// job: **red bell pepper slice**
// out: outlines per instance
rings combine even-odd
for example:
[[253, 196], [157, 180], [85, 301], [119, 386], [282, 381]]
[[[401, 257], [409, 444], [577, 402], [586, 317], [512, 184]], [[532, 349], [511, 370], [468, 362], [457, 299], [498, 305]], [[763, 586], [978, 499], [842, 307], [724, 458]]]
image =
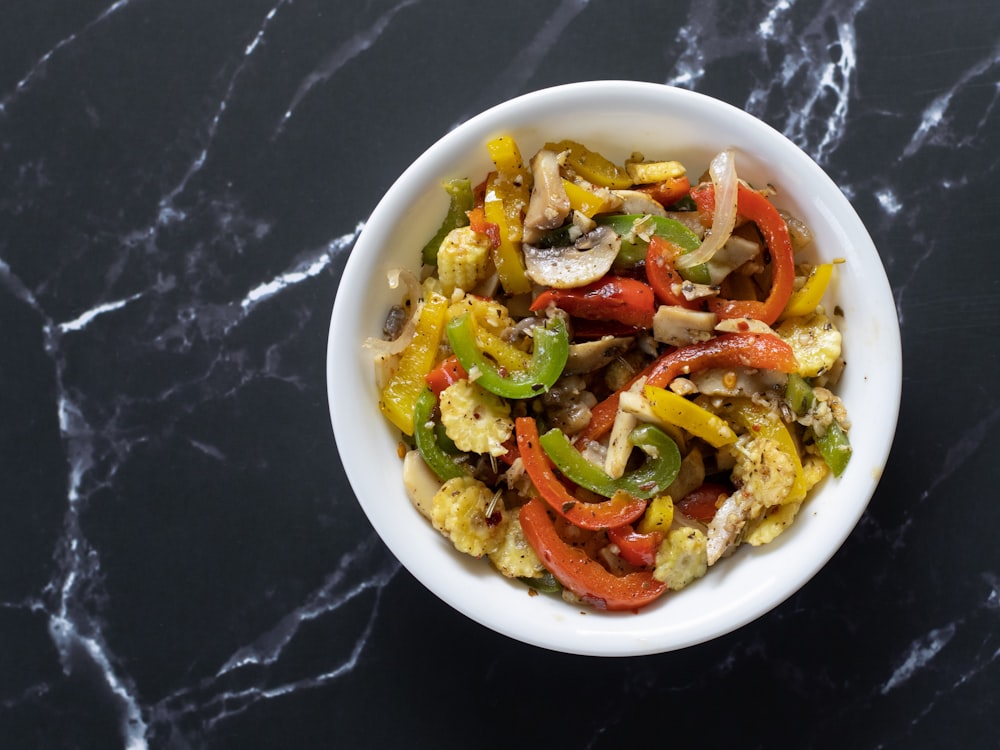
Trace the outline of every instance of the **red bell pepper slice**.
[[654, 363], [647, 379], [647, 384], [665, 388], [676, 377], [709, 368], [718, 367], [747, 367], [780, 371], [786, 373], [794, 372], [797, 368], [797, 362], [792, 349], [788, 344], [773, 334], [748, 332], [744, 333], [727, 333], [705, 341], [678, 348], [659, 357]]
[[668, 208], [684, 198], [689, 194], [691, 186], [689, 177], [685, 175], [680, 177], [672, 178], [654, 184], [634, 186], [634, 190], [644, 192], [663, 206]]
[[490, 240], [492, 248], [496, 249], [501, 245], [500, 228], [496, 223], [487, 221], [484, 208], [486, 187], [492, 173], [487, 178], [473, 188], [473, 196], [474, 202], [472, 210], [467, 212], [470, 228], [476, 233], [486, 235]]
[[[768, 296], [764, 301], [752, 300], [729, 300], [713, 297], [708, 303], [708, 309], [722, 318], [748, 317], [758, 319], [770, 325], [775, 322], [785, 307], [793, 291], [794, 279], [794, 253], [786, 223], [772, 203], [760, 193], [749, 188], [741, 183], [738, 188], [737, 203], [737, 212], [755, 224], [763, 237], [770, 255], [772, 272], [772, 286]], [[714, 214], [715, 202], [714, 185], [704, 183], [692, 190], [691, 195], [701, 214], [707, 218]]]
[[515, 438], [512, 437], [502, 443], [502, 447], [506, 448], [506, 453], [498, 457], [498, 460], [509, 466], [513, 464], [519, 456], [519, 452]]
[[608, 530], [608, 539], [619, 548], [620, 555], [626, 562], [639, 567], [651, 566], [655, 564], [656, 554], [664, 536], [659, 530], [648, 533], [640, 533], [630, 524]]
[[717, 510], [717, 503], [720, 497], [725, 498], [732, 494], [732, 489], [720, 483], [705, 483], [688, 494], [676, 503], [676, 508], [685, 515], [689, 517], [707, 524], [711, 522]]
[[537, 312], [552, 303], [572, 316], [592, 320], [610, 320], [641, 328], [650, 328], [655, 314], [655, 299], [652, 288], [637, 279], [617, 276], [609, 276], [585, 286], [569, 289], [549, 289], [541, 293], [533, 302], [530, 309]]
[[541, 445], [535, 419], [530, 417], [520, 417], [515, 420], [515, 430], [517, 445], [526, 471], [539, 494], [552, 509], [570, 523], [587, 530], [602, 530], [633, 522], [643, 514], [647, 505], [646, 501], [623, 492], [616, 493], [611, 499], [592, 503], [580, 501], [571, 494], [556, 475], [551, 462]]
[[684, 283], [684, 279], [676, 270], [673, 258], [682, 251], [673, 243], [657, 235], [653, 235], [650, 239], [646, 256], [645, 268], [647, 279], [657, 299], [664, 304], [681, 306], [687, 309], [697, 310], [701, 308], [701, 302], [697, 300], [689, 300], [680, 293], [674, 290], [675, 285]]
[[456, 382], [468, 378], [467, 373], [455, 355], [450, 355], [425, 376], [426, 383], [437, 396], [444, 390]]
[[666, 584], [654, 579], [651, 571], [639, 571], [616, 577], [594, 559], [590, 558], [582, 548], [569, 545], [561, 539], [542, 501], [533, 498], [521, 508], [519, 517], [526, 539], [545, 566], [561, 584], [592, 606], [598, 609], [614, 611], [637, 610], [655, 600], [667, 590]]
[[476, 233], [486, 235], [489, 239], [493, 248], [499, 247], [501, 242], [499, 226], [495, 223], [486, 221], [484, 209], [481, 205], [478, 205], [467, 213], [470, 223], [470, 228]]

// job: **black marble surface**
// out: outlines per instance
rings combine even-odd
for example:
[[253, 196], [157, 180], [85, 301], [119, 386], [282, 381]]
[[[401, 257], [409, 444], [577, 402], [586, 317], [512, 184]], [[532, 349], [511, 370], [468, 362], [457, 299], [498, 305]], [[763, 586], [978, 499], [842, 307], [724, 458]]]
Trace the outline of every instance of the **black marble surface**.
[[[11, 748], [626, 747], [643, 740], [661, 746], [927, 749], [1000, 747], [1000, 474], [998, 470], [1000, 275], [991, 221], [1000, 216], [1000, 5], [993, 0], [823, 0], [648, 2], [581, 0], [468, 3], [455, 0], [7, 0], [0, 9], [0, 745]], [[403, 571], [375, 537], [344, 478], [330, 428], [323, 371], [327, 328], [340, 272], [369, 211], [403, 168], [442, 133], [490, 104], [546, 85], [596, 78], [638, 79], [689, 87], [741, 106], [783, 131], [821, 164], [848, 194], [876, 240], [894, 290], [904, 342], [904, 388], [897, 440], [879, 489], [855, 532], [826, 568], [786, 604], [734, 634], [680, 652], [632, 659], [581, 658], [540, 651], [495, 634], [446, 608]]]

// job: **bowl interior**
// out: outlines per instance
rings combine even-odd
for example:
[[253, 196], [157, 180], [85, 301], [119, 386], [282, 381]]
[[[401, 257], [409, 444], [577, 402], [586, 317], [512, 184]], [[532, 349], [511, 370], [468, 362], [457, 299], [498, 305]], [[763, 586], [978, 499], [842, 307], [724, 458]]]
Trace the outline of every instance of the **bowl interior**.
[[[731, 631], [772, 609], [802, 586], [841, 546], [869, 502], [887, 459], [897, 418], [901, 379], [899, 330], [891, 292], [873, 242], [847, 199], [819, 167], [780, 133], [738, 109], [703, 95], [655, 84], [608, 81], [569, 85], [527, 94], [486, 111], [445, 135], [404, 172], [373, 211], [347, 263], [337, 294], [331, 323], [327, 361], [331, 417], [340, 456], [355, 493], [374, 528], [401, 563], [435, 595], [484, 626], [527, 643], [570, 653], [623, 656], [666, 651], [698, 643]], [[735, 147], [738, 174], [753, 183], [770, 183], [778, 189], [776, 204], [802, 219], [815, 234], [810, 260], [845, 259], [827, 296], [829, 308], [839, 307], [847, 368], [837, 390], [850, 412], [853, 459], [842, 477], [816, 487], [791, 529], [761, 549], [744, 547], [685, 590], [665, 596], [639, 614], [584, 613], [554, 596], [529, 596], [526, 586], [506, 580], [487, 565], [459, 553], [414, 510], [404, 493], [396, 454], [397, 435], [379, 413], [370, 355], [360, 345], [367, 336], [379, 336], [386, 311], [400, 296], [385, 283], [387, 271], [399, 267], [418, 269], [420, 248], [438, 227], [448, 202], [440, 181], [459, 176], [479, 181], [492, 166], [485, 149], [486, 140], [503, 132], [513, 135], [526, 159], [548, 140], [575, 139], [619, 162], [636, 150], [650, 158], [679, 159], [697, 176], [720, 149]]]

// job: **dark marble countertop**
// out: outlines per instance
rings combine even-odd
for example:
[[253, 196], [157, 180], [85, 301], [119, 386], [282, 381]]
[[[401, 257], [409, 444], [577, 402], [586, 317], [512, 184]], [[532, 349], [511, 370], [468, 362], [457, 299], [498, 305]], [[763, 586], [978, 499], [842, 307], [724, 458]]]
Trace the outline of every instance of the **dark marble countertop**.
[[[706, 0], [670, 3], [567, 0], [471, 4], [452, 0], [74, 0], [20, 0], [0, 7], [0, 745], [13, 748], [571, 747], [599, 749], [684, 739], [706, 747], [923, 749], [1000, 747], [1000, 473], [998, 469], [1000, 274], [989, 220], [1000, 215], [1000, 5], [993, 0], [946, 4], [930, 0]], [[852, 536], [822, 572], [783, 605], [735, 633], [683, 651], [631, 659], [583, 658], [542, 651], [493, 633], [447, 608], [399, 566], [371, 530], [346, 481], [330, 428], [324, 377], [326, 334], [339, 276], [368, 213], [402, 169], [440, 135], [490, 104], [548, 85], [597, 78], [638, 79], [692, 88], [744, 108], [790, 136], [840, 183], [874, 236], [894, 291], [902, 333], [905, 377], [898, 435], [879, 489]]]

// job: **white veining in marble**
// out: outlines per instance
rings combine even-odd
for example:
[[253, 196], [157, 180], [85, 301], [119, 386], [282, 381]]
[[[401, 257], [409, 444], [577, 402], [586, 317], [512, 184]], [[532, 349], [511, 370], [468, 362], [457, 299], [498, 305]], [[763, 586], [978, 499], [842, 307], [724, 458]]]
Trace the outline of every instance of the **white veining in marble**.
[[117, 0], [102, 11], [94, 18], [78, 30], [60, 40], [42, 55], [38, 59], [16, 84], [13, 90], [0, 98], [0, 115], [4, 114], [16, 101], [18, 97], [30, 88], [39, 77], [44, 76], [47, 66], [54, 57], [63, 50], [73, 45], [83, 36], [115, 14], [138, 0]]
[[933, 630], [911, 644], [901, 663], [881, 688], [881, 693], [884, 695], [895, 689], [912, 678], [914, 674], [925, 668], [947, 645], [955, 635], [956, 625], [952, 624], [941, 628]]
[[[208, 700], [202, 695], [193, 705], [171, 708], [183, 695], [170, 696], [152, 707], [144, 706], [127, 671], [123, 670], [105, 635], [99, 603], [103, 595], [100, 553], [85, 535], [82, 522], [91, 493], [112, 480], [115, 470], [130, 449], [122, 443], [101, 448], [102, 426], [91, 424], [86, 415], [87, 395], [79, 392], [66, 378], [63, 338], [81, 333], [102, 316], [120, 312], [141, 295], [97, 304], [68, 322], [52, 322], [36, 298], [4, 262], [0, 261], [0, 283], [44, 319], [45, 349], [50, 356], [56, 376], [59, 423], [67, 458], [67, 503], [62, 534], [54, 554], [58, 570], [41, 599], [22, 605], [48, 612], [49, 632], [68, 674], [78, 667], [78, 660], [85, 659], [102, 674], [109, 694], [120, 707], [122, 736], [127, 750], [144, 750], [150, 728], [143, 716], [151, 716], [154, 722], [173, 722], [173, 711], [202, 714], [207, 727], [259, 701], [301, 688], [316, 687], [350, 671], [365, 645], [378, 608], [378, 591], [391, 580], [399, 565], [394, 562], [372, 576], [372, 568], [378, 568], [371, 538], [362, 542], [365, 548], [343, 558], [341, 565], [322, 588], [254, 643], [239, 650], [216, 674], [220, 678], [252, 663], [260, 665], [280, 658], [283, 646], [293, 639], [302, 622], [331, 613], [373, 587], [377, 591], [366, 631], [359, 635], [349, 659], [335, 668], [290, 683], [265, 687], [252, 683], [234, 691], [222, 689]], [[266, 301], [318, 275], [336, 258], [348, 252], [363, 224], [298, 259], [290, 269], [248, 291], [243, 298], [232, 303], [225, 330], [230, 330]], [[202, 451], [221, 457], [215, 446], [202, 446]], [[120, 455], [102, 455], [107, 449]], [[363, 564], [356, 562], [365, 553]]]
[[[65, 504], [59, 537], [53, 550], [54, 572], [45, 590], [24, 601], [0, 602], [0, 609], [42, 612], [66, 673], [86, 662], [100, 673], [107, 696], [116, 707], [122, 741], [129, 750], [143, 750], [175, 728], [179, 736], [198, 736], [264, 702], [345, 679], [355, 670], [378, 622], [383, 593], [400, 569], [369, 534], [343, 555], [324, 581], [245, 643], [236, 643], [216, 668], [161, 696], [144, 697], [106, 630], [102, 556], [84, 531], [90, 499], [100, 488], [112, 485], [129, 454], [132, 436], [115, 439], [114, 416], [94, 416], [90, 394], [81, 391], [67, 373], [68, 345], [103, 324], [179, 288], [177, 279], [158, 278], [145, 288], [99, 295], [68, 316], [53, 317], [42, 295], [0, 256], [0, 287], [37, 317], [55, 381], [54, 401], [65, 456]], [[692, 3], [672, 40], [665, 34], [663, 45], [678, 56], [665, 82], [701, 91], [714, 63], [753, 58], [766, 73], [745, 94], [746, 109], [773, 122], [821, 164], [829, 164], [845, 140], [847, 119], [857, 100], [858, 66], [866, 51], [858, 46], [856, 23], [868, 0], [823, 0], [805, 9], [803, 0], [779, 0], [758, 10], [750, 25], [759, 31], [756, 38], [726, 27], [721, 19], [733, 6], [720, 0]], [[349, 253], [365, 221], [360, 217], [326, 242], [297, 251], [279, 272], [268, 272], [222, 301], [208, 302], [192, 291], [181, 294], [174, 327], [146, 331], [155, 346], [180, 340], [182, 349], [204, 331], [221, 358], [229, 355], [229, 337], [256, 319], [255, 314], [322, 275]], [[147, 225], [121, 228], [122, 251], [155, 254], [164, 235], [191, 219], [181, 200], [209, 164], [231, 105], [245, 94], [254, 64], [267, 48], [272, 25], [295, 0], [276, 0], [232, 57], [234, 62], [194, 130], [196, 149], [178, 159], [180, 179], [165, 188]], [[891, 155], [898, 167], [920, 158], [930, 147], [979, 148], [1000, 96], [1000, 44], [989, 49], [941, 92], [929, 96], [907, 142]], [[926, 188], [910, 188], [893, 176], [858, 179], [844, 189], [854, 197], [872, 197], [889, 229], [900, 229], [918, 249], [901, 258], [894, 286], [901, 323], [911, 286], [927, 274], [945, 247], [924, 233]], [[876, 691], [881, 697], [898, 695], [941, 664], [970, 622], [978, 616], [994, 624], [1000, 608], [996, 570], [980, 573], [988, 590], [976, 608], [911, 640], [890, 662]], [[496, 101], [521, 92], [589, 0], [561, 0], [533, 34], [525, 34], [498, 64], [496, 77], [486, 82], [459, 117], [471, 116], [477, 102]], [[280, 137], [304, 100], [366, 53], [375, 50], [384, 32], [418, 1], [401, 0], [363, 24], [284, 94], [288, 103], [272, 134]], [[345, 634], [344, 650], [294, 676], [273, 676], [309, 622], [338, 617], [353, 606], [364, 610], [361, 628]], [[1000, 422], [1000, 408], [985, 409], [947, 450], [920, 492], [918, 507], [932, 503], [990, 440]], [[0, 123], [66, 54], [101, 23], [143, 0], [117, 0], [39, 57], [0, 100]], [[736, 644], [696, 676], [674, 678], [667, 691], [706, 690], [750, 661], [768, 658], [764, 644], [753, 640]], [[224, 227], [236, 222], [250, 238], [260, 239], [272, 230], [267, 219], [249, 215], [238, 197], [209, 196], [198, 201]], [[996, 647], [984, 642], [983, 651], [947, 669], [947, 689], [955, 688], [983, 673], [999, 659]], [[606, 715], [595, 718], [592, 745], [604, 744], [616, 724], [630, 720], [624, 699], [610, 702]], [[881, 539], [889, 551], [902, 550], [919, 508], [913, 507]], [[956, 100], [971, 90], [981, 93], [979, 120], [958, 122], [952, 117]], [[187, 440], [201, 453], [224, 465], [230, 459], [220, 447], [192, 437]], [[45, 694], [52, 686], [39, 681], [1, 705], [13, 711], [21, 700]], [[211, 371], [178, 376], [174, 392], [211, 379]], [[634, 694], [648, 693], [643, 672], [626, 684]], [[929, 716], [941, 692], [932, 692], [914, 722]], [[768, 41], [780, 45], [783, 58], [768, 59]], [[996, 157], [984, 155], [984, 171], [996, 170]], [[271, 373], [266, 362], [243, 378]], [[788, 109], [775, 110], [787, 96]], [[129, 409], [127, 398], [115, 407]]]
[[308, 252], [296, 261], [293, 267], [274, 278], [250, 290], [239, 304], [244, 312], [248, 313], [260, 303], [288, 288], [316, 276], [325, 270], [333, 259], [347, 252], [352, 246], [364, 227], [364, 222], [359, 222], [354, 231], [333, 240], [321, 249]]
[[142, 294], [135, 294], [126, 298], [97, 305], [83, 312], [75, 319], [58, 324], [60, 333], [79, 331], [83, 329], [96, 318], [106, 313], [117, 311], [125, 307], [130, 303], [140, 298]]
[[358, 31], [326, 57], [299, 85], [292, 97], [274, 132], [274, 138], [279, 137], [301, 103], [315, 87], [325, 82], [335, 75], [348, 63], [371, 48], [378, 40], [394, 19], [397, 14], [418, 2], [418, 0], [402, 0], [381, 14], [368, 27]]
[[183, 212], [176, 208], [175, 203], [177, 197], [183, 193], [191, 179], [201, 171], [209, 154], [209, 150], [217, 135], [221, 121], [232, 99], [237, 92], [239, 83], [255, 52], [264, 41], [267, 30], [280, 9], [293, 0], [280, 0], [268, 11], [251, 41], [246, 45], [241, 59], [228, 81], [223, 94], [216, 105], [215, 110], [201, 138], [205, 144], [176, 186], [161, 199], [158, 223], [162, 225], [171, 223], [183, 218]]
[[[146, 295], [158, 293], [155, 288], [112, 300], [97, 300], [70, 320], [54, 321], [38, 297], [4, 259], [0, 258], [0, 284], [40, 317], [46, 351], [55, 374], [58, 420], [66, 457], [66, 504], [61, 535], [53, 551], [56, 572], [43, 593], [28, 602], [3, 604], [47, 613], [49, 633], [67, 675], [87, 661], [102, 677], [110, 701], [118, 707], [123, 745], [128, 750], [147, 749], [152, 723], [173, 721], [171, 704], [184, 696], [173, 695], [153, 706], [144, 705], [136, 685], [109, 642], [101, 613], [105, 596], [102, 581], [101, 555], [85, 534], [83, 521], [93, 492], [114, 481], [114, 474], [131, 449], [127, 442], [108, 441], [108, 425], [93, 423], [88, 416], [88, 394], [80, 392], [66, 374], [65, 339], [82, 333], [104, 316], [126, 313], [129, 306]], [[298, 626], [306, 619], [323, 616], [372, 588], [377, 590], [366, 631], [360, 634], [348, 660], [323, 673], [307, 676], [293, 683], [264, 687], [251, 683], [234, 692], [223, 692], [179, 711], [200, 711], [209, 725], [242, 710], [259, 700], [303, 687], [320, 685], [350, 670], [364, 647], [378, 608], [378, 590], [389, 582], [396, 569], [393, 564], [372, 575], [376, 562], [369, 551], [365, 572], [344, 576], [359, 553], [345, 557], [338, 572], [300, 608], [288, 614], [271, 633], [241, 651], [241, 656], [221, 668], [218, 677], [240, 670], [250, 660], [280, 659], [282, 643], [266, 655], [261, 646], [281, 630], [286, 641], [293, 639]], [[201, 132], [202, 147], [177, 184], [163, 196], [155, 224], [122, 233], [124, 252], [133, 247], [155, 248], [159, 234], [166, 226], [183, 222], [187, 217], [175, 202], [205, 165], [230, 101], [238, 94], [240, 78], [279, 9], [291, 0], [281, 0], [269, 10], [224, 88], [223, 93]], [[206, 306], [190, 316], [188, 326], [213, 317], [225, 321], [218, 335], [223, 337], [262, 304], [323, 272], [334, 259], [349, 252], [363, 223], [318, 249], [303, 252], [286, 271], [261, 282], [225, 308]], [[0, 114], [7, 113], [22, 95], [42, 80], [46, 65], [84, 37], [89, 30], [129, 4], [128, 0], [120, 0], [48, 51], [17, 84], [15, 90], [0, 100]], [[224, 459], [216, 447], [201, 444], [200, 450]], [[234, 207], [220, 204], [222, 211], [232, 211]]]
[[[385, 553], [373, 537], [369, 536], [342, 557], [339, 566], [300, 606], [290, 611], [269, 630], [256, 637], [254, 641], [236, 649], [214, 675], [162, 698], [147, 709], [152, 722], [162, 734], [166, 727], [176, 727], [194, 721], [203, 729], [210, 729], [218, 723], [237, 715], [259, 703], [302, 690], [316, 688], [351, 673], [364, 650], [377, 620], [382, 592], [399, 570], [399, 564]], [[367, 596], [370, 600], [367, 617], [362, 631], [353, 635], [354, 642], [343, 657], [331, 664], [324, 663], [325, 655], [317, 655], [316, 671], [292, 680], [272, 678], [269, 668], [281, 660], [285, 650], [291, 647], [303, 626], [315, 619], [336, 616], [338, 611]]]
[[520, 46], [510, 54], [510, 61], [489, 81], [484, 83], [477, 96], [470, 98], [471, 108], [463, 112], [463, 116], [452, 124], [453, 128], [485, 108], [499, 102], [516, 96], [523, 91], [546, 57], [556, 50], [562, 36], [568, 27], [586, 8], [590, 0], [561, 0], [553, 12], [537, 26], [537, 31]]
[[[694, 4], [688, 24], [681, 27], [674, 38], [683, 44], [682, 51], [665, 83], [693, 89], [701, 84], [711, 63], [738, 55], [758, 58], [767, 74], [749, 92], [743, 106], [749, 112], [772, 122], [779, 116], [768, 111], [772, 98], [787, 102], [780, 116], [784, 121], [775, 123], [792, 140], [822, 165], [839, 145], [846, 131], [845, 127], [857, 74], [857, 43], [855, 25], [868, 0], [845, 3], [834, 0], [824, 0], [818, 9], [805, 9], [806, 21], [798, 14], [795, 0], [784, 0], [773, 5], [757, 23], [760, 37], [742, 33], [742, 27], [728, 31], [723, 23], [726, 15], [722, 0]], [[781, 64], [773, 64], [768, 58], [769, 51], [766, 42], [771, 39], [795, 40], [795, 44], [784, 44]]]
[[972, 87], [983, 89], [986, 95], [982, 97], [983, 113], [976, 125], [976, 132], [981, 131], [1000, 100], [1000, 84], [996, 80], [996, 72], [1000, 65], [1000, 41], [987, 54], [962, 73], [953, 85], [937, 96], [924, 108], [921, 118], [910, 140], [902, 151], [901, 158], [906, 159], [914, 157], [928, 144], [955, 148], [972, 145], [974, 134], [969, 133], [953, 132], [950, 114], [954, 98], [966, 89]]

